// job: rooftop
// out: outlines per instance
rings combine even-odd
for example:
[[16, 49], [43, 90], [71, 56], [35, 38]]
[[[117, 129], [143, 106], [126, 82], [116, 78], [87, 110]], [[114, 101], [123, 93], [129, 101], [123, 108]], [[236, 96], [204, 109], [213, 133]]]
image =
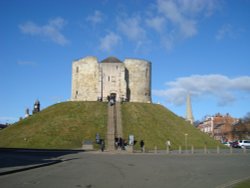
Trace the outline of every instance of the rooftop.
[[118, 59], [118, 58], [111, 56], [101, 61], [101, 63], [121, 63], [123, 62]]

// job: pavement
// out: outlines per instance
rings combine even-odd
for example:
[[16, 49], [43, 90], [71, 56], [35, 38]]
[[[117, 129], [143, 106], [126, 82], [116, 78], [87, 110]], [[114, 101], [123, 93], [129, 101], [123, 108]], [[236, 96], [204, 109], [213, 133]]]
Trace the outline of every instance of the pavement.
[[[62, 156], [76, 153], [85, 151], [80, 149], [72, 150], [60, 150], [38, 149], [24, 149], [0, 148], [0, 176], [24, 171], [33, 169], [43, 167], [60, 163], [65, 161]], [[151, 150], [144, 153], [140, 151], [134, 151], [134, 153], [129, 153], [125, 151], [120, 150], [104, 151], [106, 152], [96, 151], [89, 151], [86, 153], [93, 154], [115, 155], [119, 154], [131, 155], [187, 155], [185, 156], [193, 155], [245, 155], [250, 154], [250, 150], [244, 150], [239, 149], [229, 150], [220, 150], [219, 154], [217, 150], [207, 150], [205, 154], [203, 150], [195, 150], [193, 154], [191, 151], [181, 151], [177, 150], [171, 151], [167, 154], [167, 151], [163, 150]]]
[[61, 156], [78, 152], [83, 152], [83, 150], [60, 150], [38, 149], [26, 149], [4, 148], [0, 148], [0, 176], [24, 171], [33, 169], [47, 166], [59, 163], [64, 161], [59, 157]]
[[171, 151], [170, 155], [163, 151], [151, 151], [147, 153], [142, 153], [138, 151], [135, 153], [127, 153], [123, 151], [102, 152], [98, 151], [85, 152], [81, 150], [0, 150], [0, 187], [7, 188], [22, 188], [62, 187], [60, 188], [76, 187], [95, 188], [102, 187], [115, 188], [119, 187], [123, 188], [154, 187], [177, 187], [194, 188], [198, 187], [209, 188], [229, 188], [236, 183], [250, 178], [250, 156], [249, 149], [246, 154], [239, 150], [232, 151], [235, 153], [230, 153], [230, 150], [222, 150], [220, 154], [216, 154], [216, 150], [208, 150], [209, 152], [205, 154], [202, 150], [197, 151], [193, 154], [190, 152], [177, 153], [180, 151]]

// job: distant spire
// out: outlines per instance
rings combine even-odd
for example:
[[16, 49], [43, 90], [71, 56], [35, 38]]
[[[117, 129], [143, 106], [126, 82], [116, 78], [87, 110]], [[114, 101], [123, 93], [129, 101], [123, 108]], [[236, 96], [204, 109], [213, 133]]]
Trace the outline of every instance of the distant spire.
[[194, 122], [194, 117], [193, 119], [192, 109], [190, 95], [188, 92], [187, 96], [186, 107], [186, 121], [189, 121], [192, 125]]

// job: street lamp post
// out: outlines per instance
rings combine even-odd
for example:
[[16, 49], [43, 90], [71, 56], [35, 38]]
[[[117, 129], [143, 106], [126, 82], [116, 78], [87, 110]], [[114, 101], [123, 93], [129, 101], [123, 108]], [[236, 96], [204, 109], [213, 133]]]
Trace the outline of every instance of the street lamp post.
[[187, 154], [187, 138], [188, 134], [186, 132], [185, 135], [185, 148]]

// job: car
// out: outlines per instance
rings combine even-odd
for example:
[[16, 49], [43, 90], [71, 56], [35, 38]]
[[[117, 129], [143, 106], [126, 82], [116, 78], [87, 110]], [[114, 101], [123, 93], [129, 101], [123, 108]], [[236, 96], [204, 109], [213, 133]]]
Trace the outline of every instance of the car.
[[238, 143], [239, 147], [244, 148], [250, 148], [250, 140], [239, 140]]
[[235, 141], [231, 143], [230, 146], [234, 148], [242, 148], [239, 146], [239, 142], [237, 141]]
[[231, 142], [225, 142], [221, 143], [224, 144], [226, 146], [230, 147], [231, 146]]

